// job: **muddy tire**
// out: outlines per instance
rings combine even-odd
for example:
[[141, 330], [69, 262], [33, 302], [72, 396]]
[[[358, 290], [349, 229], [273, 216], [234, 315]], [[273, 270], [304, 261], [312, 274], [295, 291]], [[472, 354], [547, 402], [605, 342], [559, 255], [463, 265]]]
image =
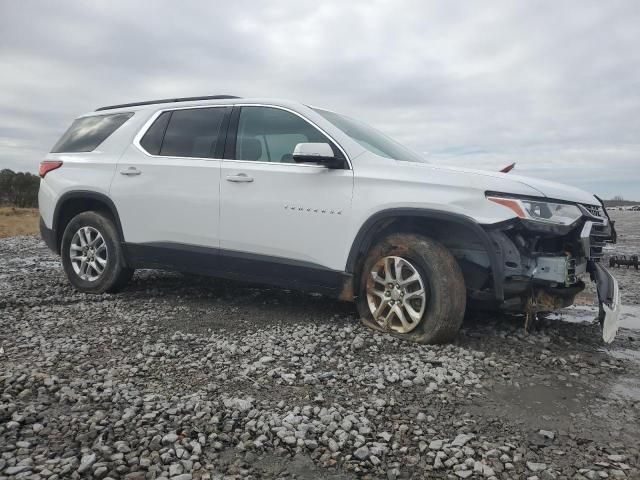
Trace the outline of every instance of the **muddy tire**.
[[455, 258], [443, 245], [427, 237], [411, 234], [394, 234], [384, 239], [370, 250], [360, 271], [358, 286], [357, 307], [364, 324], [376, 330], [388, 332], [401, 338], [421, 343], [447, 343], [455, 338], [463, 321], [466, 303], [466, 291], [463, 275]]
[[123, 289], [132, 277], [134, 270], [126, 266], [122, 245], [116, 228], [112, 219], [107, 215], [100, 212], [88, 211], [74, 216], [67, 225], [63, 234], [61, 245], [61, 254], [63, 267], [67, 277], [76, 290], [85, 293], [101, 294], [106, 292], [113, 293]]

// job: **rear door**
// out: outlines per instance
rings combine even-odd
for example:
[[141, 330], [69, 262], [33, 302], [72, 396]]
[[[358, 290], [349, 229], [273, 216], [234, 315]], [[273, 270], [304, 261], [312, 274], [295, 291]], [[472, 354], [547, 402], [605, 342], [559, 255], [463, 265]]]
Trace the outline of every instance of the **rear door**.
[[188, 252], [211, 253], [213, 258], [219, 245], [219, 188], [221, 161], [230, 107], [222, 106], [209, 106], [193, 108], [182, 108], [158, 112], [138, 135], [133, 143], [121, 158], [112, 184], [110, 194], [118, 210], [126, 242], [132, 255], [159, 256], [170, 256], [170, 249]]
[[[353, 171], [339, 146], [317, 127], [297, 113], [282, 108], [265, 106], [240, 106], [234, 110], [221, 177], [221, 266], [230, 272], [243, 273], [275, 283], [287, 276], [292, 276], [285, 283], [326, 283], [339, 278], [335, 273], [344, 269], [343, 261], [347, 240], [353, 185]], [[330, 169], [317, 165], [295, 163], [291, 155], [297, 143], [316, 142], [329, 143], [337, 156], [345, 158], [345, 169]]]

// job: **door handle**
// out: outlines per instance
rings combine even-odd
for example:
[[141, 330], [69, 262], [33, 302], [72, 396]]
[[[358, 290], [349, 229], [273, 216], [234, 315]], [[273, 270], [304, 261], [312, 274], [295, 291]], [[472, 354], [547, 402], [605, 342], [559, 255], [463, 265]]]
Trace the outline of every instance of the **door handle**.
[[120, 170], [120, 174], [127, 176], [134, 176], [139, 175], [143, 172], [134, 167], [129, 167], [126, 169]]
[[236, 175], [230, 175], [226, 177], [226, 180], [230, 182], [239, 183], [249, 183], [254, 181], [254, 179], [246, 174], [244, 173], [240, 173]]

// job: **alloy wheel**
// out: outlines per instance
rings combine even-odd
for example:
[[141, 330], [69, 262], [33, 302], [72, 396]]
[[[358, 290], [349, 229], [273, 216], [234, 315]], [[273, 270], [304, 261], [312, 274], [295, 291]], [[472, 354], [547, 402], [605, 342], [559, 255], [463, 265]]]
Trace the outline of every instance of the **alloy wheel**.
[[400, 333], [408, 333], [418, 326], [425, 310], [428, 299], [425, 283], [416, 267], [404, 258], [397, 256], [388, 256], [382, 258], [375, 263], [367, 279], [366, 291], [368, 305], [374, 319], [382, 328]]
[[105, 271], [108, 261], [108, 251], [106, 243], [101, 233], [93, 227], [89, 226], [85, 226], [78, 229], [72, 238], [70, 246], [70, 256], [71, 264], [76, 274], [83, 280], [93, 282], [99, 279]]

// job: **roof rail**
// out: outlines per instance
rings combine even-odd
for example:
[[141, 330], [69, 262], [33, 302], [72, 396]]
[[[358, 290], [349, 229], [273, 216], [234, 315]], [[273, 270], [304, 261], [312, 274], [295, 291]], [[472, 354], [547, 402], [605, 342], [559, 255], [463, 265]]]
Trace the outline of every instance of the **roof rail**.
[[101, 107], [96, 109], [95, 111], [101, 111], [120, 108], [166, 103], [185, 102], [189, 101], [208, 100], [236, 99], [240, 97], [229, 95], [214, 95], [212, 96], [188, 97], [155, 100], [122, 104]]

